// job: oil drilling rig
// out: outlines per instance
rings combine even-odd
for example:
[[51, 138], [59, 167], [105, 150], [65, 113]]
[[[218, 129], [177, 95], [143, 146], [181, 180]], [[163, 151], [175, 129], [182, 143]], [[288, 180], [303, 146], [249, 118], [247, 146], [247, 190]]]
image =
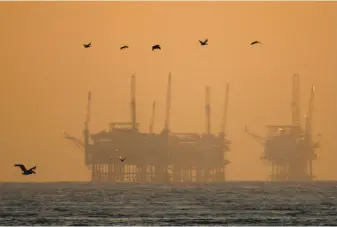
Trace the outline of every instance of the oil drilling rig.
[[[89, 132], [91, 93], [88, 94], [87, 112], [84, 125], [83, 136], [83, 141], [64, 132], [65, 138], [73, 142], [76, 146], [82, 150], [85, 156], [85, 163], [92, 172], [92, 180], [95, 181], [111, 183], [120, 182], [158, 183], [179, 182], [221, 182], [225, 181], [225, 169], [229, 162], [224, 156], [229, 149], [230, 142], [225, 135], [225, 129], [227, 116], [229, 85], [226, 85], [225, 107], [223, 117], [221, 130], [218, 136], [211, 134], [211, 125], [210, 88], [206, 87], [206, 132], [203, 136], [196, 133], [172, 133], [170, 129], [171, 93], [171, 73], [168, 78], [166, 101], [166, 114], [164, 127], [161, 133], [155, 133], [153, 129], [155, 118], [156, 102], [153, 100], [152, 109], [152, 113], [148, 133], [140, 132], [136, 117], [136, 89], [135, 76], [131, 76], [131, 99], [130, 103], [131, 115], [131, 122], [114, 122], [109, 124], [108, 130], [94, 133]], [[125, 157], [125, 161], [121, 162], [117, 157]]]
[[310, 181], [314, 179], [312, 162], [317, 159], [316, 149], [320, 147], [319, 142], [314, 142], [312, 124], [313, 119], [314, 97], [315, 88], [312, 85], [307, 114], [305, 118], [305, 123], [304, 127], [301, 127], [300, 118], [300, 80], [299, 75], [295, 74], [293, 77], [292, 104], [291, 102], [292, 112], [292, 124], [288, 125], [267, 125], [267, 136], [265, 137], [259, 136], [249, 131], [247, 127], [245, 127], [245, 132], [251, 136], [264, 147], [264, 155], [260, 158], [271, 164], [272, 169], [269, 178], [272, 181]]

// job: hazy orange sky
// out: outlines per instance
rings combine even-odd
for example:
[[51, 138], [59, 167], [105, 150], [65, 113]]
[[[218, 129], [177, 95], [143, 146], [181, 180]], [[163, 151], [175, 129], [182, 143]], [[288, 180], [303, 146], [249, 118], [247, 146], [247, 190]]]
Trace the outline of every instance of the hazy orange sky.
[[[129, 121], [129, 86], [131, 73], [136, 72], [137, 92], [137, 116], [142, 131], [147, 131], [150, 119], [152, 100], [157, 100], [155, 128], [158, 133], [163, 128], [164, 122], [166, 85], [168, 73], [172, 72], [172, 96], [171, 129], [175, 132], [205, 132], [204, 96], [205, 86], [211, 86], [212, 115], [212, 133], [218, 133], [221, 121], [226, 82], [230, 83], [230, 94], [227, 132], [233, 144], [228, 156], [231, 163], [227, 171], [228, 180], [266, 180], [269, 168], [258, 159], [263, 151], [262, 147], [246, 134], [243, 129], [246, 124], [258, 134], [265, 134], [264, 125], [270, 123], [291, 123], [291, 80], [293, 72], [301, 75], [301, 116], [307, 111], [311, 83], [316, 85], [314, 120], [314, 131], [323, 135], [320, 159], [314, 163], [314, 172], [320, 180], [336, 179], [337, 94], [336, 89], [337, 63], [337, 2], [124, 2], [0, 2], [0, 96], [1, 112], [0, 143], [0, 181], [73, 181], [90, 179], [90, 173], [84, 164], [83, 155], [71, 142], [63, 139], [62, 129], [75, 136], [82, 137], [87, 91], [92, 90], [92, 120], [89, 127], [94, 132], [107, 127], [108, 123], [114, 121]], [[23, 177], [18, 169], [13, 168], [14, 163], [38, 166], [37, 176]], [[162, 47], [162, 51], [152, 52], [151, 45], [159, 43]], [[201, 47], [198, 40], [209, 38], [209, 46]], [[264, 44], [253, 47], [248, 44], [254, 40], [259, 40]], [[91, 41], [92, 49], [84, 49], [82, 44]], [[118, 49], [122, 45], [129, 45], [129, 49], [122, 52]]]

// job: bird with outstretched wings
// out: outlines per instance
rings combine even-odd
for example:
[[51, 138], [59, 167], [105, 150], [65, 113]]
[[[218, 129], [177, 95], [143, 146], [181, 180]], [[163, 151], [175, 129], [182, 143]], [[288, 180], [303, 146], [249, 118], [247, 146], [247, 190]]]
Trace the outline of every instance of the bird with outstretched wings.
[[120, 51], [121, 50], [129, 48], [127, 45], [123, 45], [125, 46], [120, 47]]
[[158, 44], [152, 46], [152, 51], [153, 51], [157, 49], [161, 50], [161, 46]]
[[90, 48], [91, 46], [91, 42], [87, 43], [89, 44], [83, 44], [84, 48]]
[[22, 174], [25, 175], [36, 174], [34, 170], [36, 170], [36, 166], [33, 167], [27, 170], [25, 166], [22, 164], [15, 164], [14, 167], [18, 167], [22, 170]]
[[203, 46], [204, 45], [208, 45], [208, 39], [207, 39], [203, 41], [199, 40], [200, 44]]
[[262, 42], [257, 41], [253, 41], [253, 43], [252, 41], [250, 45], [262, 44], [260, 43]]
[[116, 158], [118, 158], [121, 162], [123, 162], [127, 159], [125, 158], [123, 158], [120, 156]]

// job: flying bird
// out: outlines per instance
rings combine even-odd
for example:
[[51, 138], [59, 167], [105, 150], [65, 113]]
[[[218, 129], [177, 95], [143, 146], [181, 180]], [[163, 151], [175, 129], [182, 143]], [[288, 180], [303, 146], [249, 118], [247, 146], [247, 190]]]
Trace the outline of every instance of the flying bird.
[[201, 46], [206, 45], [208, 45], [208, 39], [207, 39], [204, 41], [199, 40], [199, 41], [201, 45]]
[[156, 49], [162, 50], [161, 49], [160, 45], [156, 44], [157, 45], [152, 46], [152, 51], [154, 51]]
[[125, 158], [123, 158], [120, 156], [116, 158], [118, 158], [121, 162], [123, 162], [127, 159]]
[[123, 45], [125, 46], [120, 47], [120, 50], [122, 50], [130, 47], [126, 46], [128, 45]]
[[15, 164], [14, 167], [20, 167], [20, 168], [22, 171], [22, 175], [28, 175], [35, 174], [37, 173], [33, 170], [36, 170], [36, 166], [33, 167], [28, 170], [27, 170], [25, 166], [21, 164]]
[[83, 44], [84, 48], [90, 48], [91, 46], [91, 42], [87, 43], [89, 44]]
[[253, 41], [253, 43], [252, 41], [250, 45], [261, 44], [261, 42], [257, 41]]
[[230, 161], [229, 160], [225, 160], [224, 163], [224, 165], [226, 165], [230, 164]]

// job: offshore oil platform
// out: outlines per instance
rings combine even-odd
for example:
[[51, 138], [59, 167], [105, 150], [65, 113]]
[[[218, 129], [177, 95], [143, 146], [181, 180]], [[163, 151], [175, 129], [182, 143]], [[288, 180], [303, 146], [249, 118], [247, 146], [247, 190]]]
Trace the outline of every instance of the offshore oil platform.
[[[172, 133], [169, 126], [170, 121], [171, 99], [171, 74], [169, 74], [168, 79], [166, 106], [166, 115], [164, 127], [161, 133], [154, 133], [153, 128], [154, 124], [156, 103], [153, 101], [151, 121], [150, 121], [149, 132], [145, 133], [139, 131], [139, 124], [136, 120], [136, 89], [135, 76], [131, 76], [131, 122], [114, 122], [109, 124], [108, 130], [92, 133], [89, 130], [90, 114], [91, 92], [88, 93], [87, 113], [84, 125], [83, 141], [64, 132], [65, 138], [75, 143], [83, 152], [85, 156], [85, 164], [92, 172], [92, 180], [96, 182], [112, 183], [123, 182], [156, 183], [175, 183], [182, 182], [186, 183], [195, 182], [203, 183], [208, 182], [224, 182], [226, 179], [226, 166], [230, 163], [225, 157], [230, 145], [230, 141], [226, 137], [225, 132], [228, 104], [229, 87], [226, 83], [226, 94], [225, 98], [224, 111], [220, 133], [217, 135], [211, 134], [211, 119], [210, 88], [206, 86], [206, 102], [205, 106], [206, 118], [206, 132], [202, 135], [195, 133]], [[125, 157], [125, 161], [121, 162], [117, 157]]]
[[310, 181], [314, 179], [312, 161], [317, 160], [318, 156], [315, 150], [320, 147], [320, 143], [318, 141], [314, 142], [312, 124], [313, 119], [314, 97], [314, 87], [312, 85], [307, 114], [305, 118], [305, 123], [304, 127], [301, 127], [300, 120], [300, 82], [299, 75], [295, 74], [293, 77], [292, 106], [292, 125], [267, 125], [267, 136], [265, 137], [259, 136], [249, 131], [246, 125], [245, 132], [251, 136], [262, 145], [264, 146], [264, 155], [260, 158], [271, 164], [271, 173], [269, 176], [269, 180], [274, 181]]

